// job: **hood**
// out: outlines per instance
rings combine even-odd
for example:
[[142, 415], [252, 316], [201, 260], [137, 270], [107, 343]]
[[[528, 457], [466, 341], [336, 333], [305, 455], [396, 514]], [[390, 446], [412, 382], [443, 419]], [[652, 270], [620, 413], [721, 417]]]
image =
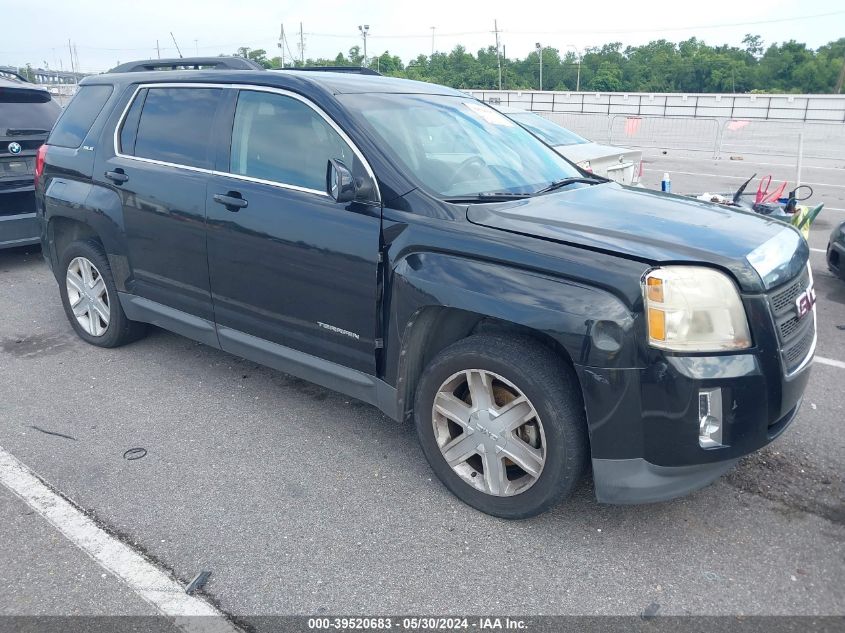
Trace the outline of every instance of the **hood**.
[[782, 222], [692, 199], [644, 189], [624, 187], [615, 183], [576, 186], [548, 194], [507, 203], [474, 205], [468, 208], [467, 217], [470, 222], [488, 227], [584, 247], [651, 263], [693, 263], [717, 266], [731, 272], [742, 289], [751, 292], [760, 292], [777, 286], [796, 276], [806, 264], [809, 254], [807, 244], [796, 230]]
[[604, 158], [610, 158], [616, 161], [619, 156], [623, 156], [630, 161], [638, 162], [641, 157], [641, 152], [637, 150], [600, 144], [599, 143], [586, 143], [567, 145], [558, 145], [553, 148], [562, 154], [571, 161], [576, 163], [588, 160], [592, 161]]

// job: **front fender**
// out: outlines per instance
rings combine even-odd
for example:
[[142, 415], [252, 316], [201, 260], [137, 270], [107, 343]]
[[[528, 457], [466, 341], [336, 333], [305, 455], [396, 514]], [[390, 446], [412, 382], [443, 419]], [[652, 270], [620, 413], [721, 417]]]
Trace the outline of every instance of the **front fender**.
[[637, 366], [638, 348], [635, 335], [637, 316], [630, 311], [620, 299], [608, 292], [584, 284], [523, 269], [441, 253], [414, 253], [400, 260], [393, 269], [391, 289], [391, 322], [400, 338], [404, 327], [420, 309], [430, 306], [453, 308], [494, 318], [545, 333], [560, 343], [568, 353], [573, 362], [579, 365], [611, 368]]

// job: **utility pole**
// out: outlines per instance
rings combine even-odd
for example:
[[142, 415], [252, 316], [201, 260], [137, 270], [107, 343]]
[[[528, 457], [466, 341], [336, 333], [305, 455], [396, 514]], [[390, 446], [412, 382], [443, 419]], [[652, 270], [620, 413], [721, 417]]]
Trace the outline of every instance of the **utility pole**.
[[843, 88], [843, 84], [845, 84], [845, 59], [835, 86], [834, 93], [836, 94], [840, 94]]
[[282, 68], [285, 68], [285, 38], [284, 27], [283, 22], [280, 26], [280, 34], [279, 38], [278, 47], [281, 52], [281, 56]]
[[184, 57], [183, 56], [173, 33], [172, 30], [170, 33], [180, 59]]
[[538, 41], [535, 45], [538, 52], [539, 60], [539, 88], [541, 92], [543, 89], [542, 67], [543, 59], [543, 48]]
[[370, 26], [371, 25], [366, 24], [364, 25], [359, 25], [358, 28], [362, 35], [363, 39], [363, 62], [362, 66], [367, 66], [367, 38]]
[[500, 92], [502, 89], [502, 71], [500, 51], [499, 38], [499, 32], [497, 26], [497, 20], [494, 20], [494, 29], [496, 44], [497, 59], [498, 73], [498, 88]]
[[304, 45], [303, 26], [301, 21], [300, 23], [300, 60], [302, 65], [304, 66], [304, 59], [305, 61], [304, 52]]
[[197, 57], [199, 56], [198, 47], [198, 39], [194, 39], [195, 45], [195, 53]]
[[70, 39], [68, 39], [68, 47], [71, 65], [71, 72], [75, 74], [76, 72], [73, 55], [73, 50], [72, 48]]
[[156, 43], [157, 58], [160, 59], [161, 59], [160, 50], [159, 41], [157, 38]]
[[430, 28], [432, 33], [431, 48], [431, 54], [433, 57], [433, 55], [435, 51], [435, 26], [431, 26]]

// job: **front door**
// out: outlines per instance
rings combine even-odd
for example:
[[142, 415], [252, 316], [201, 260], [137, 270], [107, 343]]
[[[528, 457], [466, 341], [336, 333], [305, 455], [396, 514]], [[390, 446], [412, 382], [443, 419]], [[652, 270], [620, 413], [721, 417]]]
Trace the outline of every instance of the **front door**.
[[331, 158], [340, 160], [356, 173], [363, 171], [362, 160], [339, 129], [313, 105], [297, 95], [274, 90], [240, 89], [237, 100], [228, 159], [218, 164], [206, 199], [210, 277], [215, 316], [223, 349], [233, 334], [243, 333], [374, 375], [377, 317], [377, 279], [380, 235], [380, 205], [366, 202], [337, 203], [325, 193], [327, 161]]

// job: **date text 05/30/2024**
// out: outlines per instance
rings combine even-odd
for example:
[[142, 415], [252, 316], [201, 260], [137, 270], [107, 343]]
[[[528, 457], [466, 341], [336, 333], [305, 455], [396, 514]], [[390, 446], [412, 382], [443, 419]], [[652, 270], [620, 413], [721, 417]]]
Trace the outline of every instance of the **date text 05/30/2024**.
[[404, 617], [400, 618], [384, 617], [317, 617], [308, 619], [308, 628], [312, 630], [362, 630], [366, 631], [395, 629], [404, 630], [526, 630], [526, 622], [521, 619], [494, 617], [469, 618], [465, 617]]

